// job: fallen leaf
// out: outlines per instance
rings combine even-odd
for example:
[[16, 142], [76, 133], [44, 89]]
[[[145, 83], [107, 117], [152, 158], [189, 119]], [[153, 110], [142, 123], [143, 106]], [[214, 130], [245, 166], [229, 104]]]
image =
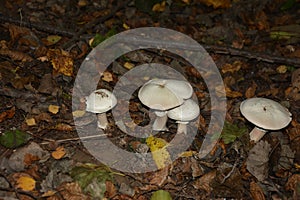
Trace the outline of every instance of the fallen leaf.
[[211, 188], [210, 184], [216, 176], [216, 170], [213, 170], [205, 174], [199, 178], [195, 180], [192, 184], [195, 189], [203, 190], [209, 194], [210, 194], [212, 190], [212, 186]]
[[26, 118], [25, 121], [28, 126], [35, 126], [36, 124], [36, 122], [34, 118]]
[[73, 127], [67, 124], [63, 123], [60, 123], [51, 128], [59, 131], [72, 131], [73, 129]]
[[247, 160], [246, 159], [247, 170], [260, 181], [262, 181], [268, 177], [268, 173], [269, 167], [268, 169], [269, 154], [271, 150], [271, 147], [269, 143], [265, 141], [261, 140], [249, 151], [249, 154]]
[[172, 162], [170, 156], [170, 155], [166, 148], [168, 145], [168, 143], [164, 140], [160, 138], [156, 138], [156, 137], [151, 136], [146, 139], [146, 142], [150, 149], [153, 159], [155, 162], [158, 168], [159, 169], [163, 168], [170, 164]]
[[62, 37], [58, 35], [50, 35], [46, 38], [42, 39], [42, 41], [46, 46], [50, 46], [55, 44], [59, 42], [60, 41]]
[[22, 176], [18, 178], [16, 182], [17, 182], [17, 187], [25, 191], [31, 191], [35, 189], [35, 187], [36, 181], [32, 178], [28, 176]]
[[54, 105], [49, 105], [48, 107], [48, 111], [53, 114], [57, 114], [59, 111], [60, 106]]
[[73, 117], [76, 118], [83, 117], [85, 114], [86, 113], [85, 110], [76, 110], [72, 112]]
[[169, 192], [164, 190], [157, 190], [159, 191], [155, 191], [152, 195], [150, 200], [172, 200], [172, 198]]
[[50, 60], [52, 64], [53, 68], [53, 72], [55, 75], [59, 73], [60, 73], [66, 76], [72, 76], [73, 74], [73, 60], [70, 54], [66, 51], [58, 49], [49, 49], [47, 53], [48, 60]]
[[265, 198], [262, 188], [255, 182], [251, 182], [250, 185], [250, 192], [253, 199], [254, 200], [265, 200]]
[[150, 177], [150, 181], [149, 181], [151, 185], [162, 186], [166, 181], [168, 177], [170, 169], [170, 165], [168, 166], [163, 168], [153, 173], [154, 174]]
[[7, 148], [16, 148], [27, 143], [29, 141], [30, 137], [31, 136], [27, 133], [19, 130], [8, 130], [10, 131], [5, 131], [0, 137], [0, 144]]
[[300, 174], [293, 174], [288, 180], [286, 184], [285, 185], [286, 190], [291, 191], [293, 191], [293, 199], [299, 199], [300, 195], [300, 190], [299, 192], [300, 184]]
[[29, 166], [34, 162], [40, 160], [40, 158], [36, 155], [29, 154], [25, 154], [24, 159], [24, 164], [25, 166]]
[[223, 66], [222, 69], [222, 73], [224, 73], [224, 74], [228, 72], [232, 73], [236, 72], [240, 70], [242, 66], [242, 62], [238, 61], [236, 61], [232, 64], [228, 64], [228, 63]]
[[215, 9], [220, 8], [229, 8], [231, 5], [231, 1], [229, 0], [197, 0], [197, 1], [206, 5], [207, 6], [213, 6]]
[[157, 3], [152, 7], [152, 11], [155, 12], [161, 12], [165, 11], [166, 5], [166, 1], [162, 1], [161, 3]]
[[52, 157], [57, 160], [61, 159], [62, 158], [63, 158], [66, 153], [66, 152], [63, 146], [59, 146], [61, 147], [57, 147], [55, 151], [51, 153]]
[[225, 87], [226, 95], [226, 97], [237, 98], [238, 97], [242, 97], [243, 95], [243, 94], [237, 91], [232, 91], [229, 87]]
[[13, 107], [1, 113], [0, 114], [0, 123], [6, 120], [7, 119], [11, 119], [15, 114], [15, 107]]
[[80, 186], [77, 182], [73, 182], [69, 183], [63, 183], [60, 187], [59, 185], [58, 189], [60, 192], [60, 193], [64, 199], [75, 200], [86, 200], [90, 199], [89, 197], [84, 194], [83, 193]]
[[108, 82], [112, 82], [113, 81], [113, 77], [112, 73], [111, 73], [107, 71], [106, 71], [104, 72], [103, 72], [102, 76], [102, 80]]
[[286, 73], [288, 69], [286, 65], [281, 65], [277, 67], [276, 70], [278, 73], [282, 74]]
[[255, 96], [255, 93], [258, 86], [257, 85], [254, 81], [253, 81], [252, 85], [246, 90], [245, 95], [246, 98], [251, 98]]
[[127, 69], [129, 70], [133, 68], [134, 66], [134, 64], [127, 62], [125, 62], [123, 66]]

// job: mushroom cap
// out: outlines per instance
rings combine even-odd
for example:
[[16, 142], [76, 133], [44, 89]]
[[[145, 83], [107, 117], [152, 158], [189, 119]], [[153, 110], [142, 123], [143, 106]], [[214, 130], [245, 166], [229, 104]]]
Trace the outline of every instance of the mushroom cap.
[[162, 110], [162, 111], [170, 109], [178, 106], [182, 104], [183, 102], [183, 98], [177, 95], [164, 84], [166, 84], [166, 80], [159, 79], [157, 80], [151, 80], [144, 84], [140, 89], [138, 93], [138, 97], [143, 104], [152, 109], [158, 110]]
[[246, 100], [245, 100], [241, 103], [240, 108], [240, 110], [243, 116], [249, 121], [255, 125], [261, 128], [268, 130], [277, 130], [281, 129], [285, 127], [290, 123], [292, 119], [292, 115], [288, 110], [288, 109], [284, 107], [279, 103], [275, 101], [269, 99], [263, 98], [251, 98]]
[[168, 79], [154, 79], [150, 81], [152, 82], [150, 83], [163, 85], [169, 89], [174, 93], [184, 99], [190, 99], [193, 93], [193, 89], [189, 82], [180, 80]]
[[194, 119], [199, 116], [200, 112], [200, 109], [198, 105], [194, 100], [190, 99], [188, 99], [180, 106], [168, 111], [167, 114], [169, 118], [176, 120], [179, 122], [185, 122], [190, 121]]
[[114, 94], [108, 90], [104, 89], [98, 89], [93, 92], [87, 97], [86, 98], [86, 111], [94, 113], [102, 113], [106, 112], [111, 109], [117, 104], [117, 100]]

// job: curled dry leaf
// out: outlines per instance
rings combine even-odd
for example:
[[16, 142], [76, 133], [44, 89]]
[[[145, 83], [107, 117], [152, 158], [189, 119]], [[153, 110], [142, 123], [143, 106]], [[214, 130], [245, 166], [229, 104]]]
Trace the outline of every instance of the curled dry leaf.
[[53, 68], [53, 73], [56, 74], [60, 73], [66, 76], [72, 76], [73, 74], [73, 59], [70, 54], [66, 51], [58, 49], [49, 49], [47, 53], [48, 60], [50, 60], [52, 64]]
[[300, 197], [300, 193], [299, 189], [300, 185], [300, 174], [295, 174], [291, 176], [288, 180], [285, 186], [286, 189], [290, 191], [293, 191], [293, 198], [295, 199], [299, 199]]
[[193, 187], [200, 190], [203, 190], [209, 194], [210, 194], [213, 188], [210, 185], [210, 184], [216, 176], [216, 170], [213, 170], [205, 174], [192, 183]]
[[0, 123], [6, 120], [7, 119], [8, 119], [12, 118], [15, 114], [15, 107], [13, 107], [1, 113], [0, 114]]
[[62, 195], [64, 199], [73, 200], [88, 200], [89, 198], [89, 197], [83, 194], [81, 188], [77, 182], [74, 182], [70, 183], [64, 183], [57, 189], [59, 190], [61, 195]]
[[260, 140], [249, 152], [249, 154], [246, 162], [247, 168], [248, 171], [260, 181], [263, 181], [268, 175], [268, 169], [269, 154], [271, 150], [270, 144], [268, 142]]
[[11, 58], [12, 60], [16, 61], [29, 62], [33, 60], [33, 58], [25, 53], [21, 52], [8, 49], [0, 49], [0, 55], [7, 56]]
[[250, 185], [250, 192], [253, 199], [254, 200], [265, 200], [265, 197], [263, 191], [259, 185], [255, 182], [251, 182]]

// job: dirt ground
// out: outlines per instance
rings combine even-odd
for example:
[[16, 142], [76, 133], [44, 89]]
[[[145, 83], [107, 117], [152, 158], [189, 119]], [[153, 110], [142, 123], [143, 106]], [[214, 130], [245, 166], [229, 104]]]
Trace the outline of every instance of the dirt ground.
[[[167, 0], [128, 0], [124, 1], [108, 0], [15, 0], [0, 0], [0, 69], [0, 199], [45, 199], [49, 200], [78, 199], [177, 200], [192, 199], [285, 199], [300, 199], [300, 19], [300, 2], [296, 0], [253, 1], [239, 0]], [[163, 71], [163, 67], [153, 70], [148, 63], [155, 63], [168, 66], [182, 76], [193, 87], [193, 97], [200, 109], [200, 115], [189, 123], [187, 131], [195, 133], [192, 141], [185, 141], [182, 135], [176, 133], [178, 126], [177, 120], [167, 119], [168, 130], [155, 132], [155, 137], [148, 128], [156, 115], [138, 99], [139, 87], [152, 78], [175, 78], [170, 71]], [[292, 117], [291, 121], [284, 129], [268, 131], [259, 142], [250, 141], [249, 133], [255, 126], [240, 113], [241, 101], [256, 97], [272, 99], [288, 109]], [[128, 50], [122, 55], [115, 49], [97, 50], [96, 45], [101, 45], [118, 34], [142, 27], [168, 28], [173, 34], [157, 36], [149, 43], [150, 48], [138, 49], [128, 45], [118, 47]], [[129, 86], [117, 93], [119, 106], [107, 112], [108, 126], [105, 130], [97, 129], [97, 115], [86, 111], [86, 96], [95, 89], [103, 88], [112, 91], [121, 83]], [[158, 47], [170, 39], [183, 48], [193, 49], [193, 45], [185, 47], [180, 39], [179, 32], [190, 38], [207, 51], [206, 58], [200, 61], [189, 50], [171, 51]], [[115, 147], [139, 156], [134, 161], [118, 154], [123, 163], [119, 165], [117, 159], [112, 160], [117, 153], [103, 143], [107, 140]], [[182, 55], [204, 65], [214, 63], [218, 74], [210, 68], [201, 71]], [[211, 144], [204, 157], [198, 152], [208, 137]], [[117, 57], [103, 70], [92, 63], [106, 62], [113, 56]], [[219, 75], [225, 87], [210, 86]], [[133, 77], [123, 78], [142, 65], [146, 66]], [[146, 137], [142, 138], [129, 135], [124, 130], [134, 131]], [[170, 153], [175, 148], [187, 146], [182, 153]], [[223, 106], [214, 104], [213, 98], [222, 99]], [[141, 161], [150, 155], [150, 164]], [[123, 172], [118, 166], [129, 169]], [[154, 154], [159, 148], [163, 153]], [[113, 118], [116, 112], [120, 120]], [[128, 99], [118, 98], [127, 95]], [[98, 53], [92, 57], [90, 52]], [[223, 127], [222, 112], [225, 120]], [[78, 80], [85, 80], [78, 85]], [[166, 144], [173, 141], [172, 146]]]

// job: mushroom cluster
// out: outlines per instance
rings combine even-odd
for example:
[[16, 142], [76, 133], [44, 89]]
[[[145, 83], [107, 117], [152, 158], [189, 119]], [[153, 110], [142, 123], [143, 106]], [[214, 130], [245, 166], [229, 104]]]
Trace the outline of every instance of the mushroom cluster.
[[290, 123], [292, 119], [291, 114], [288, 109], [284, 107], [279, 103], [275, 101], [269, 99], [263, 98], [250, 98], [242, 102], [240, 106], [240, 110], [242, 114], [245, 118], [256, 126], [250, 133], [250, 139], [255, 142], [258, 142], [265, 134], [269, 130], [277, 130], [281, 129], [285, 127]]
[[166, 126], [167, 121], [168, 117], [172, 119], [177, 120], [178, 125], [178, 129], [177, 133], [187, 133], [186, 124], [190, 121], [194, 119], [199, 115], [200, 111], [199, 107], [196, 102], [191, 99], [193, 92], [193, 88], [188, 82], [179, 80], [167, 79], [154, 79], [145, 83], [140, 89], [138, 93], [138, 96], [141, 102], [146, 106], [154, 110], [155, 110], [156, 118], [152, 126], [152, 130], [159, 131], [168, 130]]

